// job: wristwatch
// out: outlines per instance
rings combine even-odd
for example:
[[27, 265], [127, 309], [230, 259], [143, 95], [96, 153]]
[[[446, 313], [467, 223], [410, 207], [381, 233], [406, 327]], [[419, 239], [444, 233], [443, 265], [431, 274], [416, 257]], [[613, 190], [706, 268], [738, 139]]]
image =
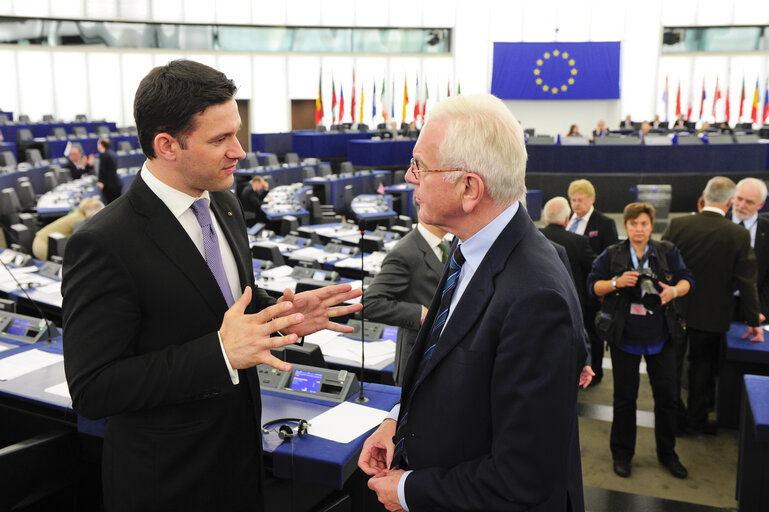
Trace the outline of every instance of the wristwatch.
[[618, 277], [614, 276], [616, 277], [613, 277], [611, 283], [613, 290], [616, 290], [617, 288], [617, 281]]

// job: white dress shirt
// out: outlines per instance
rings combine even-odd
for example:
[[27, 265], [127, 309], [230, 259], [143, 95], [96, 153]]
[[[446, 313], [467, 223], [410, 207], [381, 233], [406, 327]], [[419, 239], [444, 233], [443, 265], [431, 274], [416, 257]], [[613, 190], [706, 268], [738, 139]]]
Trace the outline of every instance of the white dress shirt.
[[[580, 218], [582, 220], [574, 232], [575, 233], [580, 235], [584, 235], [586, 230], [586, 226], [594, 210], [592, 206], [585, 216]], [[572, 226], [578, 217], [575, 213], [573, 213], [566, 228], [566, 229], [570, 231]]]

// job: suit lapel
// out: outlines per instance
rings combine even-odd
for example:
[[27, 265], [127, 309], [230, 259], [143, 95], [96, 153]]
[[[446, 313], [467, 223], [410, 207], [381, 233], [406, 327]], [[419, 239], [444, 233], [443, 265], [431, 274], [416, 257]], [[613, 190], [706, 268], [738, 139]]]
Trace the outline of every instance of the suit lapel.
[[[461, 342], [475, 325], [477, 320], [483, 317], [483, 313], [495, 292], [494, 279], [503, 269], [512, 252], [529, 229], [534, 229], [529, 217], [524, 208], [520, 207], [514, 217], [502, 231], [489, 250], [465, 289], [441, 336], [435, 349], [421, 375], [409, 375], [410, 380], [417, 379], [409, 393], [409, 397], [435, 367]], [[423, 326], [431, 326], [440, 304], [440, 293], [436, 293]], [[430, 329], [422, 328], [417, 340], [422, 354], [424, 350], [424, 342]], [[418, 358], [411, 358], [407, 370], [414, 372], [418, 363]], [[447, 271], [443, 273], [439, 290], [445, 283]]]
[[234, 255], [239, 274], [241, 291], [247, 285], [252, 284], [253, 276], [253, 269], [250, 265], [251, 261], [251, 257], [248, 251], [248, 239], [246, 234], [238, 225], [234, 217], [239, 214], [223, 204], [221, 193], [211, 193], [211, 207]]
[[142, 179], [134, 179], [129, 192], [131, 202], [136, 212], [147, 219], [145, 234], [168, 258], [193, 285], [200, 293], [204, 302], [218, 315], [228, 308], [219, 287], [205, 260], [178, 221], [163, 203], [147, 186]]
[[417, 232], [417, 247], [422, 253], [422, 257], [430, 269], [434, 271], [437, 274], [441, 274], [444, 266], [436, 256], [433, 250], [421, 234], [422, 233]]

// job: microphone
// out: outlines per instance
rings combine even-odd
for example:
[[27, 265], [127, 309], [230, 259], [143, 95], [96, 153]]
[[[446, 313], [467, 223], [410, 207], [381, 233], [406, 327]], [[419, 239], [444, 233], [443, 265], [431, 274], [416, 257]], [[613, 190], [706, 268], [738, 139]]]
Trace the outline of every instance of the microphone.
[[[364, 368], [365, 348], [365, 307], [361, 311], [361, 370], [360, 377], [359, 396], [354, 400], [358, 403], [365, 403], [369, 401], [368, 397], [364, 396], [364, 374], [365, 366]], [[361, 257], [361, 287], [363, 290], [363, 281], [365, 276], [364, 263], [363, 238], [366, 231], [361, 226], [360, 233], [360, 241], [359, 241]], [[363, 304], [364, 299], [362, 292], [361, 299], [361, 304]]]
[[[53, 324], [53, 322], [49, 320], [43, 311], [36, 302], [31, 299], [25, 288], [18, 280], [11, 270], [2, 258], [0, 258], [0, 262], [27, 299], [46, 324], [46, 330], [45, 337], [42, 341], [49, 344], [53, 342], [53, 338], [54, 336], [51, 331]], [[0, 223], [0, 225], [9, 236], [13, 239], [12, 242], [19, 246], [21, 245], [12, 230], [6, 227], [4, 223]]]

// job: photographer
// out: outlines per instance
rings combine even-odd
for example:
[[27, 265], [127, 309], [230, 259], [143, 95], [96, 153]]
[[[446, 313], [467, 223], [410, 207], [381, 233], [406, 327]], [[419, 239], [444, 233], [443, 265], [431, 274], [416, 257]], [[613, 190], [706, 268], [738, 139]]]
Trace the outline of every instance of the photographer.
[[644, 203], [631, 203], [624, 209], [623, 218], [628, 240], [610, 246], [595, 260], [587, 281], [588, 290], [602, 300], [601, 310], [596, 318], [597, 331], [610, 346], [614, 381], [614, 411], [610, 442], [615, 473], [622, 477], [629, 477], [631, 460], [634, 454], [636, 434], [636, 403], [639, 385], [639, 366], [641, 355], [645, 358], [655, 403], [655, 434], [658, 460], [677, 478], [686, 478], [688, 474], [675, 452], [674, 424], [677, 410], [676, 367], [674, 346], [684, 340], [684, 327], [673, 301], [687, 293], [694, 282], [693, 274], [686, 268], [677, 248], [669, 242], [651, 240], [655, 214], [654, 206]]

